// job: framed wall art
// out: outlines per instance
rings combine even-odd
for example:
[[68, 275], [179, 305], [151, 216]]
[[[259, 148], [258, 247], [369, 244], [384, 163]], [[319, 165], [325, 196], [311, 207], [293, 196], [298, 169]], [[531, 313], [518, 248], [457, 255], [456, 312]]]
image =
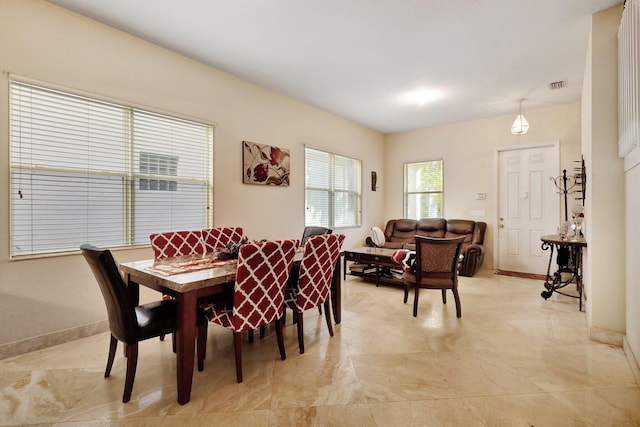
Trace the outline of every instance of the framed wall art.
[[289, 186], [290, 164], [290, 150], [273, 146], [260, 144], [248, 141], [243, 141], [243, 183], [250, 184], [281, 186]]

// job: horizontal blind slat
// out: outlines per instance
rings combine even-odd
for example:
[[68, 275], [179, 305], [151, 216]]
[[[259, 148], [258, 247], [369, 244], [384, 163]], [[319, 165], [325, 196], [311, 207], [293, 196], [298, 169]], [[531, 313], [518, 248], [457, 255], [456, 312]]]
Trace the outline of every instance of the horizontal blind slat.
[[78, 249], [81, 244], [88, 242], [105, 247], [146, 244], [150, 233], [175, 229], [196, 229], [210, 226], [207, 189], [212, 188], [212, 166], [209, 162], [213, 146], [213, 128], [209, 125], [145, 111], [11, 80], [10, 93], [11, 256], [42, 254]]
[[310, 226], [339, 227], [358, 226], [361, 222], [361, 161], [347, 157], [305, 147], [305, 225]]

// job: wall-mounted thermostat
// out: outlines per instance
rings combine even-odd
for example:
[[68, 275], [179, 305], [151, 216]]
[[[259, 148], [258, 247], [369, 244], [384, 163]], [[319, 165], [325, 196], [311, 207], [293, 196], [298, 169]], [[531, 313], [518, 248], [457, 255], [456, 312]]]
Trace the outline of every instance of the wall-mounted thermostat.
[[475, 193], [475, 199], [478, 200], [485, 200], [486, 198], [486, 193], [482, 192], [479, 192]]

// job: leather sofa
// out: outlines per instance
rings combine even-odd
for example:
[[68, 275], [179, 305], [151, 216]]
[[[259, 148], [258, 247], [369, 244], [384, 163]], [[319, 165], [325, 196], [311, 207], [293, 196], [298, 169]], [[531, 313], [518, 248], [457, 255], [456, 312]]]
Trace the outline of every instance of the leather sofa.
[[[393, 249], [406, 249], [415, 250], [415, 240], [413, 236], [417, 235], [440, 238], [452, 238], [466, 236], [461, 252], [464, 256], [460, 265], [459, 274], [463, 276], [472, 276], [481, 268], [484, 257], [484, 237], [486, 229], [486, 223], [477, 221], [460, 219], [428, 218], [419, 220], [407, 219], [394, 219], [388, 221], [384, 231], [385, 242], [383, 247]], [[372, 240], [367, 238], [367, 245], [374, 246]]]

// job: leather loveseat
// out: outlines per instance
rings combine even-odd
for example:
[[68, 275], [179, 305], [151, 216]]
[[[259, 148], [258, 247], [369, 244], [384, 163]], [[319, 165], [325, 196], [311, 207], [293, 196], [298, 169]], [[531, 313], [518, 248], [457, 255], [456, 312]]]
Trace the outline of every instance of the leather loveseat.
[[[459, 274], [463, 276], [472, 276], [481, 268], [484, 257], [484, 237], [486, 229], [486, 223], [477, 221], [460, 219], [429, 218], [420, 220], [406, 219], [396, 219], [388, 221], [384, 231], [385, 242], [383, 247], [393, 249], [406, 249], [415, 250], [415, 235], [443, 238], [452, 238], [466, 236], [461, 252], [464, 256], [460, 265]], [[369, 237], [366, 242], [370, 246], [375, 246]]]

